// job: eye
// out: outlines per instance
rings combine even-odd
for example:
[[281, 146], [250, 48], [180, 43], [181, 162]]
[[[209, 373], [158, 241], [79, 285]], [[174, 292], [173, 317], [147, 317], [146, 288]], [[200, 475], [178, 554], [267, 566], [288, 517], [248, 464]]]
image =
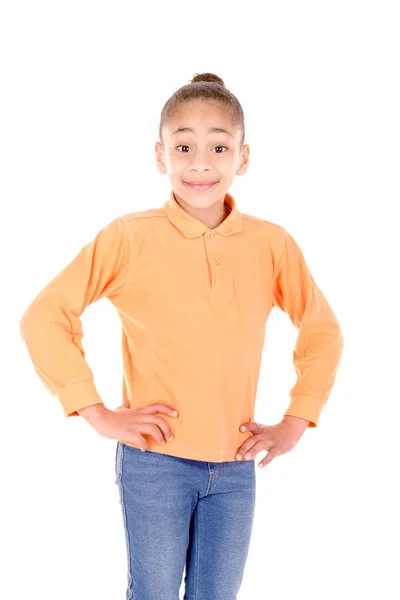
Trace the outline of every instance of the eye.
[[[189, 148], [188, 146], [184, 145], [180, 145], [176, 147], [176, 149], [183, 148]], [[224, 146], [217, 146], [214, 148], [225, 148], [225, 150], [228, 150], [228, 148]], [[216, 153], [220, 153], [222, 152], [218, 152]], [[184, 153], [186, 153], [185, 151]]]
[[[215, 148], [226, 148], [224, 149], [228, 150], [228, 148], [224, 146], [218, 146]], [[216, 153], [220, 153], [222, 152], [218, 152]]]

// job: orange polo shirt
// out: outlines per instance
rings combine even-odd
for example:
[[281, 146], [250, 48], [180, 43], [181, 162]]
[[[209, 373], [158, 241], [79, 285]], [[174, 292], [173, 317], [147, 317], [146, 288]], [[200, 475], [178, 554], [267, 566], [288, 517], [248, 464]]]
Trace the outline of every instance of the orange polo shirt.
[[[315, 427], [333, 386], [343, 348], [343, 336], [335, 314], [311, 275], [299, 246], [291, 235], [280, 225], [239, 211], [232, 195], [227, 192], [224, 201], [231, 212], [217, 228], [211, 229], [185, 211], [177, 202], [172, 190], [163, 207], [125, 214], [111, 221], [41, 290], [24, 312], [20, 321], [20, 331], [37, 374], [51, 393], [58, 398], [66, 417], [79, 416], [76, 410], [102, 401], [95, 387], [93, 374], [86, 360], [81, 341], [83, 334], [80, 316], [87, 306], [103, 297], [107, 297], [117, 311], [121, 322], [123, 367], [122, 400], [128, 399], [133, 409], [160, 401], [179, 410], [176, 418], [159, 413], [171, 426], [175, 439], [162, 446], [147, 434], [148, 450], [191, 459], [216, 462], [234, 461], [236, 450], [252, 433], [239, 431], [240, 423], [254, 420], [255, 402], [267, 320], [274, 305], [286, 312], [298, 331], [293, 357], [297, 380], [289, 392], [290, 401], [284, 414], [310, 419], [309, 427]], [[135, 443], [119, 440], [136, 448]]]

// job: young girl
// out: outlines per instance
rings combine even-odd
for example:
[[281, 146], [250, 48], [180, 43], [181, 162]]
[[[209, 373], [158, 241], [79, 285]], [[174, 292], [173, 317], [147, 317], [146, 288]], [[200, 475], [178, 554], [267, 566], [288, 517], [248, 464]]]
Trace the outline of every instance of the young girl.
[[[115, 466], [127, 543], [128, 569], [127, 600], [177, 600], [185, 570], [185, 600], [234, 600], [239, 592], [249, 547], [255, 504], [255, 456], [266, 449], [260, 468], [294, 447], [307, 427], [316, 427], [333, 385], [343, 349], [343, 335], [334, 313], [312, 276], [297, 242], [282, 226], [241, 212], [229, 190], [236, 175], [243, 175], [248, 168], [249, 146], [244, 143], [244, 118], [240, 103], [218, 76], [205, 72], [175, 92], [163, 107], [156, 150], [157, 169], [168, 176], [172, 189], [163, 206], [120, 216], [108, 223], [34, 299], [21, 318], [20, 329], [37, 374], [60, 403], [66, 417], [81, 415], [100, 435], [117, 441]], [[290, 392], [290, 402], [279, 424], [264, 425], [254, 422], [254, 408], [267, 319], [274, 305], [285, 311], [299, 331], [293, 355], [298, 380]], [[86, 306], [106, 296], [117, 310], [122, 324], [123, 402], [116, 410], [107, 409], [99, 395], [81, 343], [83, 334], [80, 317]]]

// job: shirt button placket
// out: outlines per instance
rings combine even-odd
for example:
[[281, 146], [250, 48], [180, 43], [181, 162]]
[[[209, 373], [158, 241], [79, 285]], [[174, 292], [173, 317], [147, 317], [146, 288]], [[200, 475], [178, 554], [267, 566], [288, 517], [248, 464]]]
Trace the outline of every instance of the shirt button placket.
[[[219, 265], [220, 263], [220, 258], [216, 256], [211, 256], [210, 261], [215, 265]], [[213, 231], [209, 231], [206, 233], [206, 237], [209, 239], [213, 239], [215, 236], [215, 232]], [[216, 281], [218, 287], [218, 283], [219, 279], [218, 277], [215, 281], [215, 274], [213, 274], [213, 282], [212, 286], [214, 289], [215, 291], [215, 287], [214, 286]]]

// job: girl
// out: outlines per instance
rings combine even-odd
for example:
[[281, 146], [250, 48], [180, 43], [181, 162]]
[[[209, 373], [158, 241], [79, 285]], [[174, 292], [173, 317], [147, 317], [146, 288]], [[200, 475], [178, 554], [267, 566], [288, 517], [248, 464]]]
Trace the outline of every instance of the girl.
[[[218, 76], [205, 72], [175, 92], [162, 109], [156, 152], [157, 170], [168, 175], [172, 190], [162, 207], [122, 215], [109, 222], [34, 299], [21, 318], [20, 329], [37, 374], [60, 403], [66, 417], [81, 415], [102, 436], [116, 440], [115, 481], [119, 489], [127, 546], [128, 568], [127, 600], [178, 600], [184, 570], [185, 600], [234, 600], [239, 592], [249, 547], [255, 504], [255, 457], [262, 449], [268, 452], [259, 464], [260, 468], [294, 447], [307, 427], [316, 427], [333, 385], [343, 349], [343, 335], [334, 313], [312, 276], [297, 242], [282, 226], [241, 212], [229, 191], [235, 176], [246, 173], [249, 161], [249, 146], [244, 143], [244, 117], [240, 103]], [[286, 312], [299, 331], [293, 356], [298, 381], [290, 391], [290, 402], [280, 422], [272, 426], [254, 423], [254, 407], [267, 318], [275, 305]], [[103, 297], [108, 298], [118, 312], [122, 324], [123, 402], [115, 411], [106, 408], [94, 385], [94, 376], [87, 363], [81, 341], [83, 334], [80, 317], [87, 305]]]

